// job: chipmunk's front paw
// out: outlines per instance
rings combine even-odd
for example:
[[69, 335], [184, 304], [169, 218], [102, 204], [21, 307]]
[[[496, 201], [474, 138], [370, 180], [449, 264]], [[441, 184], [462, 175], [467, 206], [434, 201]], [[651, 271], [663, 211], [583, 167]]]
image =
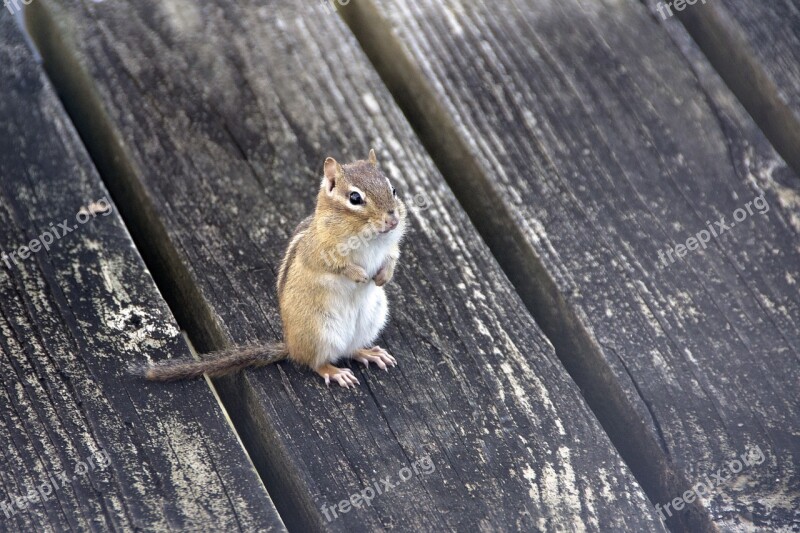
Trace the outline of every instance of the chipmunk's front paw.
[[371, 280], [370, 279], [365, 269], [358, 266], [354, 266], [350, 271], [348, 277], [353, 281], [360, 284], [367, 283]]
[[376, 285], [376, 286], [380, 287], [384, 285], [390, 281], [393, 275], [392, 271], [388, 264], [387, 265], [383, 265], [373, 278], [372, 278]]
[[339, 368], [329, 364], [327, 364], [315, 371], [325, 380], [326, 385], [330, 385], [331, 380], [335, 381], [341, 386], [346, 388], [355, 387], [359, 382], [351, 370], [346, 368]]
[[355, 352], [353, 358], [368, 367], [370, 362], [375, 363], [380, 368], [387, 371], [387, 366], [396, 366], [397, 362], [395, 358], [385, 350], [378, 346], [374, 347], [369, 349], [360, 349]]

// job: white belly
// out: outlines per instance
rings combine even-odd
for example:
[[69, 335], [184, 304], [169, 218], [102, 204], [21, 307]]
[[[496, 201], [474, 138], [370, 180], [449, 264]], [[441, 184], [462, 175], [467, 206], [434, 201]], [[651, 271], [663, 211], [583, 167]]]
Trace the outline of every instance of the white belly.
[[383, 287], [378, 287], [371, 281], [366, 284], [358, 284], [344, 277], [330, 274], [325, 281], [330, 291], [330, 299], [327, 312], [321, 332], [323, 345], [328, 347], [325, 355], [330, 363], [339, 359], [352, 356], [356, 349], [367, 347], [375, 340], [385, 324], [388, 317], [388, 304]]

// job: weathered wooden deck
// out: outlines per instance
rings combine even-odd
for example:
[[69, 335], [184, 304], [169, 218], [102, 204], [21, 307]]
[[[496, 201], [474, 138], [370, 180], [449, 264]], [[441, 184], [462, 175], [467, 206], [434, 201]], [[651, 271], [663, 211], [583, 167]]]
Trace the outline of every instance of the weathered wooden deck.
[[[800, 9], [791, 1], [707, 0], [664, 19], [658, 0], [351, 1], [345, 6], [318, 1], [138, 0], [91, 2], [32, 0], [25, 17], [44, 64], [39, 66], [8, 12], [0, 15], [0, 261], [1, 422], [0, 531], [122, 530], [363, 531], [800, 531], [800, 62]], [[281, 254], [295, 225], [312, 209], [324, 157], [363, 158], [371, 146], [413, 211], [401, 265], [388, 289], [393, 315], [380, 341], [400, 360], [388, 373], [353, 368], [362, 383], [357, 390], [329, 389], [312, 373], [284, 363], [209, 382], [150, 384], [129, 373], [130, 364], [187, 356], [192, 345], [201, 352], [281, 336], [274, 285]], [[75, 228], [38, 251], [9, 257], [64, 221]], [[686, 241], [724, 219], [731, 228], [700, 246]], [[340, 503], [378, 484], [385, 488], [365, 506]]]

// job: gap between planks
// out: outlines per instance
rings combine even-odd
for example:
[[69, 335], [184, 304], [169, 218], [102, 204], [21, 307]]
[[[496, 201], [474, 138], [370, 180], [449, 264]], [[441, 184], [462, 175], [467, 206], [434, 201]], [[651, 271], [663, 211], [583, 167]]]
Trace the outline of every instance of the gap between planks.
[[[212, 310], [191, 278], [188, 268], [181, 260], [176, 249], [170, 246], [151, 246], [156, 242], [169, 242], [167, 231], [149, 199], [123, 147], [113, 142], [116, 138], [108, 121], [104, 120], [104, 112], [89, 79], [83, 76], [72, 76], [76, 72], [83, 72], [75, 57], [67, 52], [69, 48], [56, 29], [50, 11], [35, 3], [25, 13], [29, 34], [37, 36], [38, 51], [44, 57], [58, 57], [51, 69], [45, 64], [46, 73], [81, 137], [139, 252], [176, 321], [192, 340], [192, 348], [207, 352], [230, 347], [227, 336], [219, 326]], [[229, 376], [218, 380], [214, 395], [223, 394], [227, 401], [226, 417], [232, 413], [238, 441], [259, 442], [259, 446], [246, 450], [284, 525], [291, 531], [304, 522], [296, 514], [287, 511], [297, 505], [292, 497], [303, 493], [301, 488], [290, 483], [295, 479], [288, 472], [278, 472], [270, 465], [287, 463], [287, 453], [277, 441], [264, 442], [263, 433], [257, 428], [269, 426], [268, 418], [262, 413], [257, 413], [256, 420], [235, 414], [249, 408], [241, 401], [248, 401], [253, 392], [242, 390], [249, 386], [241, 377]]]
[[[665, 459], [661, 446], [641, 420], [627, 399], [619, 382], [604, 360], [599, 347], [589, 335], [582, 319], [567, 303], [540, 259], [526, 243], [526, 239], [509, 211], [498, 212], [497, 207], [505, 205], [489, 185], [490, 176], [486, 175], [472, 153], [458, 127], [442, 106], [420, 70], [393, 35], [392, 27], [371, 1], [351, 3], [338, 11], [354, 33], [361, 46], [393, 95], [442, 174], [522, 298], [526, 306], [553, 345], [558, 356], [620, 454], [652, 502], [671, 501], [674, 496], [690, 490], [691, 484], [685, 476]], [[666, 521], [669, 529], [681, 531], [715, 531], [714, 526], [706, 510], [695, 501]]]
[[[800, 176], [800, 110], [793, 107], [784, 95], [800, 92], [800, 87], [781, 87], [761, 62], [762, 58], [753, 50], [744, 30], [723, 4], [714, 0], [706, 5], [699, 4], [677, 12], [677, 16], [726, 84], [742, 104], [782, 157]], [[800, 79], [793, 79], [795, 83], [800, 84]], [[787, 79], [791, 80], [791, 75], [787, 73]], [[650, 0], [641, 0], [647, 4]]]

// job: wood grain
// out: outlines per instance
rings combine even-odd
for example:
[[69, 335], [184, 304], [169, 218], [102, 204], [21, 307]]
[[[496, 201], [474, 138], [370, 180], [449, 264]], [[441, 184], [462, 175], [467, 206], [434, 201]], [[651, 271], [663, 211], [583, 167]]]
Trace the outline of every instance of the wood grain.
[[[315, 374], [286, 364], [255, 370], [219, 383], [222, 396], [288, 526], [300, 530], [370, 531], [377, 530], [662, 530], [643, 493], [610, 444], [546, 341], [419, 143], [344, 23], [320, 3], [206, 1], [139, 1], [71, 4], [39, 0], [30, 20], [47, 65], [96, 160], [142, 247], [153, 249], [148, 262], [199, 348], [210, 349], [257, 339], [274, 340], [281, 335], [274, 290], [279, 260], [292, 228], [311, 211], [327, 154], [344, 161], [365, 157], [372, 146], [400, 194], [415, 206], [398, 273], [387, 289], [393, 306], [391, 320], [380, 341], [400, 362], [387, 373], [354, 368], [362, 384], [356, 391], [325, 387]], [[404, 466], [429, 456], [436, 471], [414, 476], [363, 505], [328, 521], [321, 507], [335, 505], [387, 475], [396, 483]]]
[[[800, 408], [796, 391], [800, 378], [800, 302], [797, 287], [800, 258], [800, 205], [796, 177], [757, 131], [727, 90], [708, 90], [666, 32], [641, 3], [630, 1], [589, 2], [537, 0], [380, 2], [354, 1], [342, 11], [437, 163], [623, 455], [654, 503], [664, 505], [757, 445], [766, 458], [718, 486], [670, 526], [677, 530], [791, 528], [799, 524], [800, 482], [796, 466], [800, 455]], [[735, 211], [762, 194], [769, 211], [750, 215], [707, 245], [668, 265], [658, 256], [724, 217], [729, 225]]]
[[710, 60], [785, 160], [792, 165], [796, 173], [800, 171], [800, 5], [793, 0], [772, 0], [765, 2], [742, 0], [707, 0], [706, 5], [698, 4], [676, 13]]
[[[131, 362], [189, 355], [189, 350], [113, 206], [100, 201], [109, 196], [60, 103], [11, 18], [1, 16], [0, 27], [0, 209], [0, 429], [0, 531], [81, 531], [188, 530], [210, 525], [221, 530], [285, 530], [257, 474], [205, 382], [196, 382], [165, 388], [141, 382], [127, 374]], [[34, 253], [19, 250], [21, 245], [40, 249]], [[94, 203], [93, 215], [86, 210]]]

